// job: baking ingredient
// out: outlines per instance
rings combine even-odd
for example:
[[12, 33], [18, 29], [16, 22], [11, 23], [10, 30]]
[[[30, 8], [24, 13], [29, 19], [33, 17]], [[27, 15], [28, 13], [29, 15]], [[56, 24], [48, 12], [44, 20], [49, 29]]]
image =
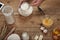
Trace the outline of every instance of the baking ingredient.
[[38, 40], [39, 36], [37, 35], [33, 38], [36, 40]]
[[39, 40], [43, 40], [43, 35], [40, 35], [39, 38]]
[[58, 40], [60, 40], [60, 27], [57, 27], [53, 29], [53, 39]]
[[40, 30], [41, 29], [42, 31], [46, 28], [41, 26]]
[[12, 34], [6, 39], [9, 40], [20, 40], [20, 38], [18, 34]]
[[23, 32], [22, 35], [22, 39], [25, 40], [29, 40], [29, 34], [27, 32]]
[[59, 35], [60, 33], [60, 27], [56, 28], [53, 30], [53, 32], [55, 35]]
[[29, 4], [26, 2], [22, 4], [21, 7], [22, 10], [27, 10], [29, 8]]
[[7, 5], [3, 7], [2, 12], [5, 17], [6, 22], [9, 24], [13, 24], [15, 22], [13, 16], [12, 17], [13, 12], [13, 8], [11, 6]]
[[53, 24], [53, 19], [52, 19], [48, 17], [44, 18], [42, 22], [44, 26], [48, 28], [49, 27]]
[[33, 10], [33, 7], [31, 6], [26, 2], [25, 2], [23, 3], [22, 3], [21, 7], [18, 8], [18, 12], [21, 13], [19, 14], [26, 17], [32, 14]]
[[49, 31], [46, 29], [44, 29], [43, 32], [46, 33]]

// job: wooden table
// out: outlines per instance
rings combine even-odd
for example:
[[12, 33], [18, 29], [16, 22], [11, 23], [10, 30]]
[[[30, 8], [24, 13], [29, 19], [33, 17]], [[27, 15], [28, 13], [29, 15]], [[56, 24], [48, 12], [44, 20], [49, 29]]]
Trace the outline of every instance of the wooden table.
[[[0, 0], [2, 2], [6, 4], [7, 5], [9, 5], [13, 7], [14, 11], [15, 24], [13, 24], [16, 28], [15, 32], [13, 33], [16, 33], [20, 35], [21, 37], [22, 32], [28, 32], [29, 36], [30, 34], [30, 39], [35, 40], [33, 39], [35, 35], [38, 35], [43, 34], [44, 36], [44, 39], [42, 40], [53, 40], [52, 37], [52, 32], [53, 28], [60, 26], [60, 0], [48, 0], [44, 1], [40, 7], [43, 9], [46, 14], [46, 15], [50, 15], [52, 17], [56, 18], [54, 21], [54, 25], [50, 28], [47, 30], [49, 31], [47, 35], [46, 33], [46, 35], [42, 33], [40, 29], [39, 30], [40, 27], [42, 15], [41, 17], [40, 13], [36, 7], [34, 7], [34, 11], [33, 14], [28, 17], [24, 17], [20, 15], [19, 16], [18, 9], [19, 0]], [[1, 15], [3, 16], [1, 13], [0, 14]], [[2, 17], [2, 19], [3, 19], [3, 18]], [[9, 25], [9, 27], [10, 27], [10, 26]]]

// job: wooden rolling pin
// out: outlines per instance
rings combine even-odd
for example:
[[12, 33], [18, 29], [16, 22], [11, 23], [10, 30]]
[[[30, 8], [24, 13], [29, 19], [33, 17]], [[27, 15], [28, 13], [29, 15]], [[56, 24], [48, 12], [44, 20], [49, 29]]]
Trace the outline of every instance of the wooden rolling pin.
[[7, 40], [7, 37], [11, 34], [12, 34], [15, 29], [15, 27], [12, 28], [12, 29], [7, 35], [4, 39], [5, 40]]

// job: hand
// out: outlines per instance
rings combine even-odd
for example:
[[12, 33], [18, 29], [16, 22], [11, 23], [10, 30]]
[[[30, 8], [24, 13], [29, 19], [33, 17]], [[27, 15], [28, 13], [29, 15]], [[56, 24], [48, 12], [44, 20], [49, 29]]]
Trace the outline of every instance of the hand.
[[31, 5], [35, 6], [39, 6], [44, 0], [33, 0], [31, 4]]
[[20, 6], [22, 4], [24, 0], [20, 0], [19, 5]]
[[20, 0], [19, 6], [19, 8], [21, 4], [27, 0]]
[[57, 36], [53, 36], [54, 39], [57, 40], [58, 40], [58, 37]]

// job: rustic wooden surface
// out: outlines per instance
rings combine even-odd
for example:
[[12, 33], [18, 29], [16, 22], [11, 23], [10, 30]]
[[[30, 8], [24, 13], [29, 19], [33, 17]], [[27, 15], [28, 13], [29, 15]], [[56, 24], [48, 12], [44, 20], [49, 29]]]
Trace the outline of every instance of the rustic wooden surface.
[[[41, 7], [46, 14], [46, 15], [50, 15], [50, 16], [55, 18], [54, 23], [54, 25], [50, 28], [47, 30], [49, 31], [48, 34], [44, 35], [41, 31], [39, 28], [40, 28], [40, 25], [42, 16], [41, 16], [39, 11], [38, 11], [37, 7], [34, 7], [34, 10], [33, 14], [28, 17], [24, 17], [20, 15], [19, 16], [18, 10], [19, 0], [0, 0], [2, 2], [6, 4], [4, 5], [9, 5], [13, 7], [14, 11], [14, 17], [16, 22], [14, 23], [16, 24], [12, 24], [16, 27], [16, 29], [14, 33], [18, 33], [21, 37], [22, 32], [28, 32], [31, 38], [29, 38], [33, 40], [34, 36], [37, 35], [43, 34], [44, 36], [44, 39], [42, 40], [53, 40], [52, 37], [52, 31], [54, 27], [59, 27], [60, 25], [60, 0], [46, 0], [42, 3], [40, 7]], [[0, 11], [0, 15], [2, 15], [3, 16], [1, 12]], [[1, 19], [3, 19], [2, 17]], [[9, 27], [11, 27], [10, 25]], [[1, 23], [1, 22], [0, 21], [0, 23]]]

